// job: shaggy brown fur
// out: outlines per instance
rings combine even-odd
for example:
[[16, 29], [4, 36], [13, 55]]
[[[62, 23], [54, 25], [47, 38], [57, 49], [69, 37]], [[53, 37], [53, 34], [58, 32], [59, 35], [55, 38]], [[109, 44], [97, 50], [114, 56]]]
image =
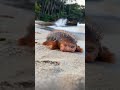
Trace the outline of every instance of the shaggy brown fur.
[[64, 52], [76, 52], [74, 51], [78, 52], [82, 52], [83, 51], [82, 48], [81, 49], [78, 45], [77, 47], [77, 41], [75, 37], [72, 33], [66, 31], [60, 30], [54, 30], [56, 31], [52, 31], [49, 35], [48, 33], [47, 39], [44, 43], [43, 41], [43, 45], [46, 45], [48, 48], [53, 49], [59, 49]]
[[26, 46], [33, 47], [35, 46], [35, 27], [34, 23], [31, 23], [28, 27], [27, 29], [28, 31], [27, 35], [26, 35], [18, 40], [18, 44], [22, 46]]
[[90, 62], [101, 61], [110, 63], [114, 63], [115, 62], [114, 55], [114, 54], [109, 51], [109, 49], [101, 45], [102, 35], [101, 33], [100, 33], [96, 30], [90, 26], [88, 25], [90, 24], [86, 24], [85, 28], [86, 32], [85, 37], [86, 41], [85, 39], [86, 43], [85, 41], [85, 49], [86, 55], [85, 62]]

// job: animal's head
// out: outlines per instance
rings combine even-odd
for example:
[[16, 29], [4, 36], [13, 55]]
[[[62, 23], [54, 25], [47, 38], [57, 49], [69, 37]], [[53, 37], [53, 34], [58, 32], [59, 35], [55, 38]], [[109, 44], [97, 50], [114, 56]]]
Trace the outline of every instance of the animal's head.
[[75, 52], [76, 48], [77, 48], [76, 43], [74, 43], [66, 39], [64, 39], [60, 41], [59, 46], [61, 51], [66, 52]]
[[85, 58], [86, 56], [85, 61], [88, 62], [94, 62], [98, 56], [99, 52], [99, 47], [97, 43], [93, 43], [92, 41], [86, 41], [85, 45], [86, 43], [85, 48]]

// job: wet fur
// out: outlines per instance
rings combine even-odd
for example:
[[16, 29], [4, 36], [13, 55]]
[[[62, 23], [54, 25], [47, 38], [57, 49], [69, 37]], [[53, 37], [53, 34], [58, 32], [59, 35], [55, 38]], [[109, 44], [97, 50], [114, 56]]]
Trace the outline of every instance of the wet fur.
[[[42, 43], [44, 44], [42, 45], [45, 45], [52, 50], [59, 49], [60, 49], [60, 43], [56, 41], [46, 41]], [[80, 48], [80, 46], [77, 46], [76, 50], [74, 51], [79, 52], [83, 52], [83, 50], [84, 49]]]
[[65, 42], [67, 42], [67, 44], [72, 43], [75, 45], [76, 45], [76, 49], [75, 52], [82, 52], [83, 51], [82, 47], [81, 49], [79, 45], [78, 47], [76, 43], [77, 43], [77, 42], [75, 38], [73, 37], [75, 36], [70, 33], [65, 31], [59, 30], [55, 30], [57, 31], [52, 31], [49, 35], [48, 33], [47, 39], [44, 43], [43, 41], [43, 45], [45, 45], [52, 50], [57, 49], [61, 50], [60, 49], [60, 45], [64, 43]]

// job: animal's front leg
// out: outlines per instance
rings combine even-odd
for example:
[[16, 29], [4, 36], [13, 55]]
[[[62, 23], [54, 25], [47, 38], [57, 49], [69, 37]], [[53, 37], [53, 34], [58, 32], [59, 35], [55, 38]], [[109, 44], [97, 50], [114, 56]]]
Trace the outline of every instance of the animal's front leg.
[[58, 42], [56, 41], [47, 41], [43, 42], [43, 45], [46, 45], [49, 49], [54, 50], [54, 49], [58, 49]]

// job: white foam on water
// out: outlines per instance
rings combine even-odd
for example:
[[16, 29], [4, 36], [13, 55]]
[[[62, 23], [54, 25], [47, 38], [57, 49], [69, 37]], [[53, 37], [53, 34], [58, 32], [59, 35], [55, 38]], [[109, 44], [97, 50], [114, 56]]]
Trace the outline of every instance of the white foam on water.
[[54, 23], [56, 27], [57, 25], [57, 27], [61, 26], [64, 27], [62, 26], [66, 26], [67, 20], [68, 19], [61, 18], [59, 19]]
[[48, 27], [59, 30], [63, 30], [71, 32], [75, 32], [78, 33], [76, 32], [81, 33], [85, 33], [85, 24], [79, 24], [79, 26], [70, 26], [60, 27], [52, 26], [48, 26]]

